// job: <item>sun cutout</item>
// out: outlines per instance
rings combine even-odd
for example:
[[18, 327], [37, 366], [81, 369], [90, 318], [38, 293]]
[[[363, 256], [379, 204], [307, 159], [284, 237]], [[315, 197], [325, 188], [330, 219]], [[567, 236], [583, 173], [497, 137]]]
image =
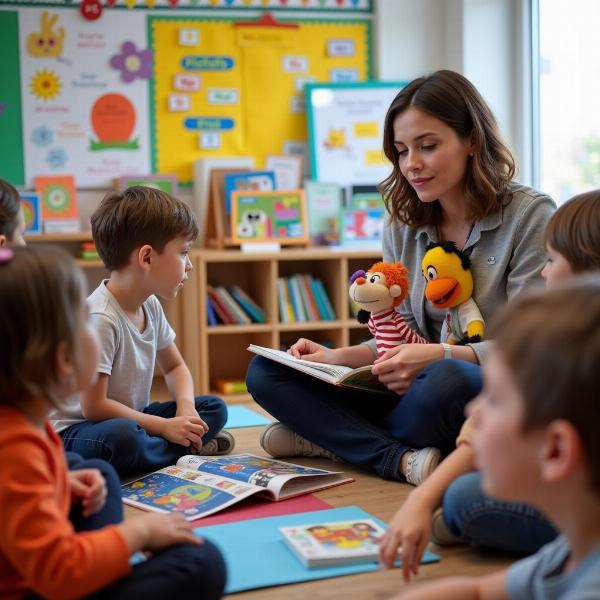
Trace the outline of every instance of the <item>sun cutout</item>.
[[44, 101], [52, 100], [60, 94], [62, 86], [60, 78], [51, 70], [44, 69], [36, 72], [36, 74], [31, 78], [30, 83], [31, 92], [40, 99]]

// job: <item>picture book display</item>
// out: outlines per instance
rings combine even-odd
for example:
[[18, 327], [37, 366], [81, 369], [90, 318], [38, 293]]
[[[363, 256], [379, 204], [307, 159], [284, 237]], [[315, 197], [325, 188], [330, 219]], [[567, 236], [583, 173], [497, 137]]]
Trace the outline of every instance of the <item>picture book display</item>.
[[386, 388], [371, 371], [371, 364], [353, 369], [346, 366], [327, 364], [299, 359], [283, 351], [251, 344], [247, 349], [254, 353], [275, 361], [307, 374], [337, 386], [354, 388], [376, 393], [389, 394], [395, 394]]
[[245, 172], [229, 173], [224, 176], [225, 198], [225, 212], [228, 217], [231, 212], [231, 196], [233, 191], [275, 191], [275, 173], [272, 171], [249, 171]]
[[178, 512], [191, 521], [217, 512], [255, 494], [273, 501], [277, 501], [351, 482], [352, 478], [344, 476], [341, 472], [310, 468], [249, 454], [218, 456], [186, 455], [179, 459], [176, 465], [167, 467], [122, 486], [122, 496], [125, 503], [142, 509], [160, 512]]
[[79, 213], [76, 200], [75, 181], [72, 176], [36, 176], [35, 181], [35, 187], [41, 198], [43, 225], [46, 233], [78, 232], [80, 230]]
[[266, 242], [286, 244], [306, 244], [309, 240], [307, 214], [304, 194], [303, 190], [265, 192], [237, 191], [232, 192], [231, 235], [233, 243], [239, 244], [251, 242]]
[[378, 562], [378, 541], [386, 531], [370, 518], [365, 520], [339, 521], [305, 525], [280, 527], [279, 531], [286, 545], [307, 568]]
[[20, 194], [21, 205], [23, 212], [25, 227], [25, 235], [35, 235], [43, 233], [42, 232], [41, 198], [39, 193], [35, 192], [24, 192]]

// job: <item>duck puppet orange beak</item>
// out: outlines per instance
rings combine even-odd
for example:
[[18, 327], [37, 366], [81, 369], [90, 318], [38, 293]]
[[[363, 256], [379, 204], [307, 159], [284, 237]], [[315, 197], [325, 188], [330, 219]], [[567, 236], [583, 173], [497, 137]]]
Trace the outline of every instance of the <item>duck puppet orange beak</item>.
[[437, 308], [448, 308], [452, 306], [461, 292], [461, 285], [454, 277], [448, 277], [444, 278], [439, 278], [427, 282], [425, 289], [425, 298], [429, 301]]

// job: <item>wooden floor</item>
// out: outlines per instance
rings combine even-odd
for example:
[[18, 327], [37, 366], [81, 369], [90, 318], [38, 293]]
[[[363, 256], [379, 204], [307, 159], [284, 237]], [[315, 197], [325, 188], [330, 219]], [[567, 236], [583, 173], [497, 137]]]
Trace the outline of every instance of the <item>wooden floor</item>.
[[[400, 591], [404, 584], [399, 570], [376, 572], [257, 590], [230, 595], [237, 600], [306, 600], [337, 599], [370, 600], [387, 598]], [[322, 459], [294, 458], [293, 462], [308, 466], [342, 471], [356, 478], [355, 482], [314, 494], [335, 507], [356, 505], [387, 523], [413, 487], [408, 485], [384, 480], [358, 470], [350, 465]], [[506, 566], [510, 561], [506, 556], [477, 552], [466, 546], [443, 548], [431, 545], [431, 550], [440, 555], [442, 560], [437, 563], [422, 566], [417, 582], [451, 575], [471, 575], [484, 574]], [[266, 455], [257, 441], [262, 428], [241, 428], [230, 430], [236, 438], [235, 452], [250, 452], [261, 455]], [[125, 507], [126, 516], [140, 513], [135, 508]], [[262, 411], [257, 405], [252, 405], [253, 410]]]

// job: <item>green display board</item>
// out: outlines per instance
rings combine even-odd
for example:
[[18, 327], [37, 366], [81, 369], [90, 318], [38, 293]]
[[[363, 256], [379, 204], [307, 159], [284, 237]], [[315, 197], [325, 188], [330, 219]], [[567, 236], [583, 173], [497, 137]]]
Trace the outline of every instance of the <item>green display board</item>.
[[0, 16], [0, 73], [2, 73], [2, 82], [0, 89], [0, 176], [15, 185], [22, 186], [24, 182], [22, 127], [21, 102], [21, 88], [18, 50], [19, 46], [18, 31], [18, 16], [16, 11], [1, 11]]

